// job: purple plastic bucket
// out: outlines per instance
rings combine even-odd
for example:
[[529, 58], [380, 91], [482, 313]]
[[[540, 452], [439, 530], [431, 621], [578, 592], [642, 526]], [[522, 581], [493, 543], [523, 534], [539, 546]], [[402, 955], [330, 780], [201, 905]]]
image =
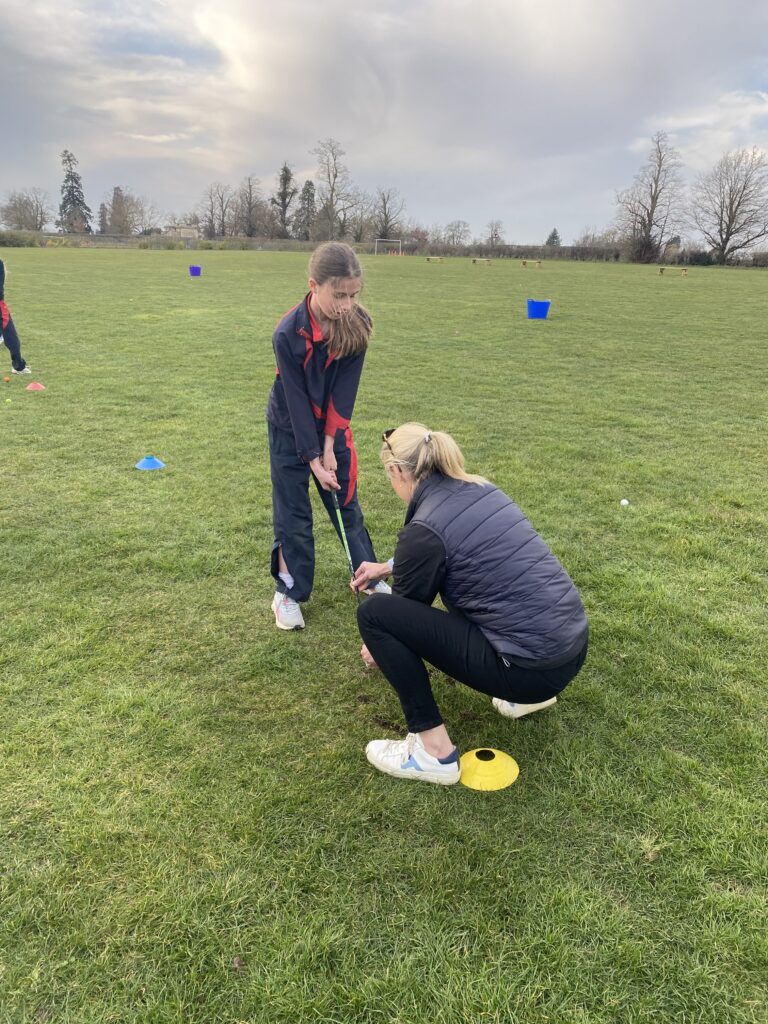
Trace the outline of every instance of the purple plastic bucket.
[[527, 299], [527, 313], [528, 319], [545, 319], [547, 318], [551, 302], [549, 300], [541, 301]]
[[198, 265], [189, 265], [189, 273], [191, 277], [201, 277], [201, 267]]

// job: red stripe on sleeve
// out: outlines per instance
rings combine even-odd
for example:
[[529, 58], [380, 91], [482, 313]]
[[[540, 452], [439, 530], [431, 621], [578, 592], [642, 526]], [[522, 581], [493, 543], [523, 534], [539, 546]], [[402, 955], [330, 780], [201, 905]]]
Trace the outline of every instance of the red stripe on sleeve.
[[3, 330], [7, 325], [10, 319], [10, 313], [7, 305], [4, 301], [0, 300], [0, 313]]
[[347, 491], [343, 504], [345, 506], [349, 503], [354, 495], [356, 488], [358, 473], [358, 461], [353, 436], [351, 430], [347, 427], [345, 431], [345, 439], [347, 446], [351, 454], [349, 479]]
[[336, 410], [334, 406], [332, 397], [330, 397], [326, 417], [325, 434], [333, 437], [338, 429], [345, 430], [349, 429], [350, 420], [341, 416]]
[[307, 365], [313, 354], [313, 347], [312, 340], [308, 334], [301, 329], [298, 333], [305, 339], [305, 355], [302, 366], [306, 370]]

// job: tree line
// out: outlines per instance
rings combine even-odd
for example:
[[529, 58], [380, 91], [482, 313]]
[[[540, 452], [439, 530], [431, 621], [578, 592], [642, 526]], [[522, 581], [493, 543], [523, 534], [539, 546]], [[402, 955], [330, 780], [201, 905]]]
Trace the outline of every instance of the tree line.
[[[37, 187], [10, 192], [0, 206], [0, 222], [12, 230], [42, 232], [52, 221], [61, 233], [98, 233], [108, 235], [146, 235], [161, 231], [161, 224], [193, 226], [206, 239], [235, 237], [318, 241], [341, 238], [357, 244], [379, 238], [401, 238], [408, 247], [420, 250], [436, 245], [459, 249], [471, 241], [470, 225], [463, 219], [425, 227], [405, 217], [405, 202], [396, 188], [377, 187], [372, 195], [357, 187], [344, 160], [345, 152], [337, 140], [330, 138], [318, 142], [312, 152], [317, 162], [316, 177], [299, 183], [287, 159], [276, 174], [273, 189], [265, 191], [256, 175], [248, 175], [236, 186], [219, 182], [210, 183], [193, 210], [164, 218], [153, 202], [117, 185], [99, 206], [96, 219], [87, 205], [76, 157], [66, 149], [61, 155], [63, 178], [57, 217], [47, 194]], [[618, 257], [639, 263], [665, 260], [681, 248], [684, 234], [693, 232], [707, 262], [725, 264], [737, 260], [768, 236], [768, 159], [757, 147], [726, 152], [710, 170], [697, 176], [688, 188], [684, 186], [682, 161], [664, 131], [654, 134], [649, 155], [629, 187], [616, 193], [616, 221], [601, 233], [587, 228], [572, 246], [583, 248], [612, 248]], [[505, 246], [503, 222], [494, 218], [486, 225], [484, 237], [473, 241], [493, 249]], [[543, 244], [549, 248], [563, 246], [556, 226]]]

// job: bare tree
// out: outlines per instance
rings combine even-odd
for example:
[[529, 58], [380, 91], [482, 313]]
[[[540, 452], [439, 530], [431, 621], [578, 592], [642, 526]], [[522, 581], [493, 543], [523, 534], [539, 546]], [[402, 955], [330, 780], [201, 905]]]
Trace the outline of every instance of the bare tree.
[[423, 251], [428, 247], [429, 241], [429, 230], [422, 225], [412, 221], [405, 225], [403, 233], [405, 242], [410, 244], [418, 251]]
[[630, 242], [630, 258], [637, 262], [650, 262], [657, 259], [667, 239], [676, 227], [681, 215], [680, 203], [681, 197], [680, 161], [677, 152], [671, 144], [665, 132], [659, 131], [652, 137], [652, 146], [647, 162], [637, 174], [632, 185], [622, 192], [617, 193], [616, 202], [618, 207], [617, 226], [626, 239]]
[[350, 208], [343, 213], [344, 223], [344, 231], [353, 242], [361, 243], [374, 234], [374, 200], [369, 194], [354, 188], [352, 193], [353, 203]]
[[349, 212], [354, 207], [353, 188], [348, 168], [341, 162], [345, 152], [337, 141], [331, 138], [319, 142], [312, 152], [318, 160], [317, 183], [316, 187], [319, 204], [318, 226], [324, 238], [333, 239], [342, 235]]
[[691, 219], [710, 247], [715, 261], [725, 265], [735, 254], [750, 248], [758, 241], [768, 236], [768, 161], [764, 153], [754, 146], [752, 150], [742, 149], [726, 153], [711, 171], [698, 177], [691, 190]]
[[233, 233], [234, 193], [230, 185], [214, 182], [207, 187], [202, 197], [198, 211], [203, 228], [203, 232], [206, 238], [222, 237]]
[[199, 210], [194, 210], [189, 212], [178, 214], [170, 212], [165, 216], [166, 227], [175, 226], [188, 226], [201, 227], [201, 222], [199, 214]]
[[493, 246], [500, 244], [503, 240], [503, 224], [501, 220], [495, 220], [490, 220], [486, 227], [486, 241], [488, 245]]
[[0, 207], [0, 221], [7, 227], [13, 230], [42, 231], [47, 223], [51, 221], [54, 213], [47, 193], [37, 187], [9, 193], [5, 201]]
[[463, 220], [455, 220], [446, 225], [444, 231], [444, 240], [448, 245], [459, 246], [466, 244], [470, 237], [471, 233], [469, 224]]
[[402, 215], [405, 209], [405, 202], [396, 188], [385, 189], [378, 186], [373, 203], [373, 228], [377, 238], [397, 238], [402, 232]]
[[135, 215], [135, 230], [141, 234], [149, 234], [159, 229], [163, 217], [161, 212], [154, 202], [145, 197], [138, 197], [132, 197], [134, 205]]
[[217, 229], [217, 234], [222, 237], [234, 234], [233, 214], [234, 212], [234, 193], [231, 186], [218, 184], [216, 189]]
[[212, 239], [216, 236], [217, 216], [216, 191], [216, 183], [208, 185], [201, 199], [197, 210], [203, 235], [207, 239]]
[[259, 179], [252, 175], [248, 175], [238, 187], [235, 198], [237, 233], [249, 237], [255, 237], [264, 231], [265, 213], [265, 203], [261, 191]]

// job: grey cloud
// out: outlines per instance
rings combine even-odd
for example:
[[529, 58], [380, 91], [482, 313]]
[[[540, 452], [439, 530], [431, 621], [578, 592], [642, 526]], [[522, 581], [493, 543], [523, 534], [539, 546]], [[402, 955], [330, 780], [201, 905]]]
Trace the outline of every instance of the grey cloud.
[[501, 217], [519, 239], [539, 237], [557, 223], [566, 239], [588, 223], [602, 226], [612, 217], [612, 192], [628, 184], [645, 155], [643, 139], [665, 124], [697, 167], [717, 158], [720, 144], [765, 144], [768, 127], [750, 90], [765, 69], [764, 44], [768, 13], [745, 0], [723, 5], [717, 0], [537, 1], [488, 0], [484, 3], [388, 0], [352, 8], [347, 2], [291, 0], [279, 5], [241, 0], [145, 0], [132, 4], [74, 1], [50, 19], [39, 0], [0, 14], [0, 32], [15, 57], [0, 67], [0, 87], [20, 97], [8, 116], [18, 145], [0, 169], [0, 191], [32, 184], [58, 188], [58, 154], [65, 144], [79, 157], [87, 189], [126, 183], [170, 209], [190, 208], [207, 182], [257, 174], [268, 188], [285, 158], [303, 175], [314, 173], [310, 151], [318, 139], [334, 136], [343, 144], [354, 180], [370, 190], [379, 183], [400, 188], [411, 216], [423, 222], [468, 219], [478, 233], [490, 218]]

